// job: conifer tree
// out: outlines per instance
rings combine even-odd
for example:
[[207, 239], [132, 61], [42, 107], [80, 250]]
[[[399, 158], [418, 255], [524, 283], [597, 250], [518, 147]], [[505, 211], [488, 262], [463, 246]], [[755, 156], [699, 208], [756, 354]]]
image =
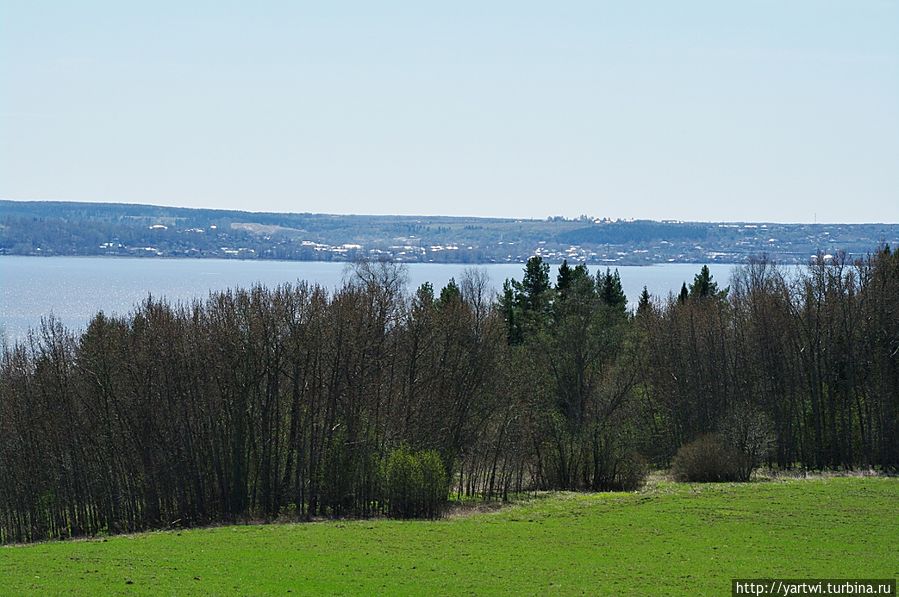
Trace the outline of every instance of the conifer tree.
[[560, 265], [556, 283], [556, 295], [559, 300], [564, 300], [572, 282], [573, 274], [573, 269], [568, 265], [567, 260], [563, 260], [562, 264]]
[[438, 301], [439, 306], [445, 306], [455, 301], [461, 300], [461, 292], [454, 278], [451, 277], [446, 286], [441, 291]]
[[622, 315], [626, 314], [627, 299], [622, 287], [619, 273], [617, 269], [612, 273], [607, 267], [606, 273], [598, 277], [597, 283], [599, 286], [599, 295], [602, 302], [610, 308], [615, 313]]
[[636, 313], [638, 316], [646, 314], [650, 312], [652, 308], [651, 297], [648, 291], [647, 286], [644, 285], [638, 301]]
[[703, 265], [699, 273], [694, 277], [694, 281], [689, 288], [689, 294], [690, 298], [704, 298], [708, 297], [719, 298], [725, 298], [729, 289], [719, 290], [717, 283], [714, 280], [707, 265]]

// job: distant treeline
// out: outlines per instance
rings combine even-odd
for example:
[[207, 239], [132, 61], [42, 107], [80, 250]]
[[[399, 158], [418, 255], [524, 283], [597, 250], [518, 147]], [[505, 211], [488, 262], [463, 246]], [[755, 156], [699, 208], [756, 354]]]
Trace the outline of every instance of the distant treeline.
[[856, 263], [821, 259], [792, 279], [764, 260], [736, 269], [729, 288], [721, 288], [704, 267], [677, 297], [652, 298], [645, 292], [636, 308], [628, 308], [617, 273], [563, 265], [554, 281], [539, 256], [528, 262], [522, 280], [508, 280], [500, 297], [491, 296], [485, 275], [475, 270], [437, 292], [427, 283], [408, 295], [401, 268], [385, 263], [359, 263], [343, 287], [332, 293], [309, 283], [223, 292], [185, 306], [148, 299], [126, 318], [95, 317], [82, 335], [72, 335], [51, 319], [25, 341], [4, 349], [0, 366], [0, 543], [279, 517], [363, 516], [434, 517], [453, 495], [505, 500], [512, 493], [538, 489], [627, 490], [640, 486], [648, 467], [666, 467], [681, 447], [716, 433], [747, 458], [748, 471], [761, 462], [783, 468], [899, 468], [899, 256], [884, 248]]

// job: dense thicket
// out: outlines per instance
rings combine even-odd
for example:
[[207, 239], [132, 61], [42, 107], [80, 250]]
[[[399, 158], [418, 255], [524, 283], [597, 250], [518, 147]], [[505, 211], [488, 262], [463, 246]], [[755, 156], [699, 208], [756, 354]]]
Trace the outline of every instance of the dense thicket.
[[687, 296], [644, 308], [634, 320], [641, 339], [641, 398], [650, 427], [646, 429], [645, 454], [659, 464], [667, 463], [680, 446], [709, 431], [727, 432], [754, 460], [766, 459], [781, 467], [803, 466], [813, 468], [871, 466], [899, 468], [899, 268], [899, 255], [886, 249], [850, 265], [841, 255], [829, 261], [822, 258], [792, 277], [762, 259], [735, 270], [728, 292], [695, 292], [696, 284], [702, 285], [701, 273]]
[[[396, 267], [363, 264], [344, 287], [333, 294], [306, 284], [220, 293], [185, 307], [149, 298], [126, 319], [97, 315], [78, 338], [50, 320], [25, 342], [5, 350], [0, 368], [0, 540], [15, 541], [233, 520], [246, 517], [361, 515], [435, 516], [446, 501], [450, 479], [464, 470], [472, 491], [481, 491], [487, 482], [469, 456], [476, 446], [479, 456], [503, 449], [489, 440], [502, 376], [502, 323], [492, 311], [484, 277], [473, 274], [435, 296], [427, 285], [408, 298]], [[502, 481], [495, 471], [489, 482], [508, 491], [513, 465], [505, 460]]]
[[793, 280], [762, 260], [737, 270], [729, 289], [721, 289], [704, 268], [679, 296], [653, 301], [646, 291], [633, 312], [628, 309], [617, 272], [590, 273], [586, 267], [562, 265], [554, 281], [539, 257], [528, 262], [522, 281], [508, 280], [499, 298], [491, 296], [485, 275], [473, 270], [436, 293], [427, 283], [408, 295], [400, 269], [388, 264], [359, 264], [343, 287], [333, 292], [306, 283], [218, 293], [189, 305], [174, 305], [150, 298], [123, 319], [98, 314], [82, 335], [72, 335], [51, 319], [24, 342], [5, 348], [0, 365], [0, 543], [254, 518], [389, 515], [401, 517], [437, 517], [451, 493], [503, 499], [511, 492], [534, 489], [631, 489], [640, 485], [648, 463], [666, 467], [680, 448], [710, 433], [739, 456], [742, 478], [763, 460], [782, 467], [899, 467], [899, 256], [883, 250], [856, 264], [820, 260]]

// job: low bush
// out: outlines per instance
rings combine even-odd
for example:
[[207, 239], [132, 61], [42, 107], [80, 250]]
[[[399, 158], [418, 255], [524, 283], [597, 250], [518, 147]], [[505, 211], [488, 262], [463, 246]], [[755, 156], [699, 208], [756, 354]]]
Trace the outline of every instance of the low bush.
[[747, 481], [745, 457], [737, 448], [727, 443], [723, 437], [715, 432], [700, 436], [695, 440], [681, 447], [673, 459], [671, 471], [674, 478], [679, 481], [690, 482], [722, 482]]
[[741, 460], [740, 481], [749, 481], [753, 471], [760, 466], [771, 450], [774, 443], [773, 423], [767, 415], [756, 407], [750, 404], [738, 404], [730, 409], [719, 424], [722, 438], [728, 445], [737, 449], [742, 456]]
[[413, 452], [403, 446], [392, 451], [387, 460], [386, 469], [388, 511], [391, 516], [399, 518], [435, 518], [440, 515], [447, 501], [448, 491], [448, 478], [440, 456], [434, 451]]
[[649, 468], [647, 461], [638, 453], [631, 453], [621, 460], [615, 479], [618, 491], [636, 491], [643, 487], [646, 478], [648, 474]]

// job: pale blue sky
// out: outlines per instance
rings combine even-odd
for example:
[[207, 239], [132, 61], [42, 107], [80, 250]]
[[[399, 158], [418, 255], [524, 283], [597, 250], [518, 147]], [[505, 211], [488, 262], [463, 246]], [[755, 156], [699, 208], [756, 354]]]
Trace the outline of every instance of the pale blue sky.
[[170, 2], [0, 0], [0, 198], [112, 201], [277, 211], [542, 217], [553, 214], [696, 220], [834, 221], [899, 221], [899, 2], [892, 0], [823, 1], [493, 2]]

